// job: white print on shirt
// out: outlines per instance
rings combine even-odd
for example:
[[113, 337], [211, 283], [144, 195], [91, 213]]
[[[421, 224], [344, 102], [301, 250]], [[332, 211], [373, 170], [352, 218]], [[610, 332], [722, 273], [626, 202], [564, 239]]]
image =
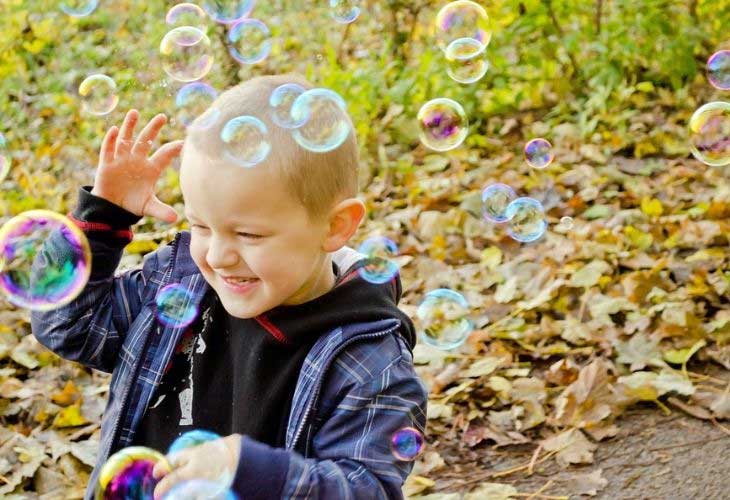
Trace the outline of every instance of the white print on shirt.
[[203, 312], [203, 327], [198, 335], [186, 340], [183, 346], [182, 351], [187, 357], [189, 364], [189, 371], [188, 378], [189, 386], [181, 391], [178, 395], [181, 417], [179, 421], [180, 426], [187, 425], [185, 426], [193, 425], [192, 411], [194, 394], [193, 371], [195, 358], [193, 354], [201, 354], [205, 352], [206, 345], [202, 337], [209, 324], [210, 318], [210, 307]]
[[159, 396], [157, 400], [150, 408], [155, 408], [164, 400], [165, 396], [165, 394], [163, 394]]

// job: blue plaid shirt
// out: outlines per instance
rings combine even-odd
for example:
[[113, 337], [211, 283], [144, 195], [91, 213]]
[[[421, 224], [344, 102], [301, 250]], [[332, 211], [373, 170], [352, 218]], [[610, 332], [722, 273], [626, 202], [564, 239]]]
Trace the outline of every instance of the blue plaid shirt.
[[[321, 336], [305, 359], [297, 383], [288, 420], [285, 448], [274, 448], [244, 436], [233, 490], [243, 498], [371, 499], [402, 498], [401, 486], [412, 469], [412, 462], [397, 461], [390, 450], [390, 436], [401, 427], [413, 427], [425, 431], [427, 392], [415, 373], [410, 347], [399, 333], [400, 320], [388, 319], [374, 322], [344, 325]], [[209, 287], [189, 254], [190, 233], [180, 231], [173, 242], [146, 256], [142, 268], [115, 274], [125, 242], [114, 248], [94, 238], [94, 231], [110, 231], [110, 227], [76, 220], [88, 235], [97, 268], [83, 292], [72, 302], [53, 311], [31, 313], [32, 332], [43, 345], [63, 357], [112, 374], [108, 402], [101, 424], [101, 438], [98, 458], [85, 497], [92, 500], [100, 468], [112, 453], [128, 446], [184, 329], [160, 325], [155, 316], [155, 295], [160, 288], [171, 283], [182, 283], [198, 306]], [[346, 247], [335, 254], [335, 262], [343, 270], [363, 256]], [[102, 267], [107, 276], [98, 275]]]

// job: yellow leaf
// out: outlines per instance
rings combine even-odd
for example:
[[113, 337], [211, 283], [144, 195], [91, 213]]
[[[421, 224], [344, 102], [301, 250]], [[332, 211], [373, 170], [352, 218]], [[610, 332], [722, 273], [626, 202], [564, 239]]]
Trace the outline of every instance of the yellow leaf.
[[130, 253], [135, 254], [145, 254], [153, 251], [158, 248], [158, 243], [153, 240], [134, 240], [126, 246], [125, 250]]
[[501, 250], [497, 247], [488, 247], [482, 251], [481, 256], [481, 264], [487, 267], [488, 269], [493, 270], [501, 263], [503, 255]]
[[639, 82], [636, 86], [637, 90], [641, 91], [642, 92], [651, 92], [655, 90], [655, 88], [652, 82], [650, 81], [645, 81], [643, 82]]
[[55, 403], [61, 406], [68, 406], [79, 400], [80, 394], [78, 390], [71, 380], [69, 380], [61, 391], [56, 393], [51, 396], [51, 400]]
[[624, 230], [624, 234], [628, 237], [632, 244], [642, 250], [646, 250], [653, 242], [653, 238], [651, 234], [645, 233], [637, 229], [632, 226], [627, 226]]
[[648, 140], [644, 140], [637, 143], [634, 148], [634, 156], [637, 158], [642, 158], [648, 155], [654, 154], [658, 152], [658, 150], [652, 142]]
[[667, 362], [675, 364], [683, 364], [687, 363], [692, 356], [702, 347], [706, 345], [706, 341], [703, 339], [701, 339], [689, 348], [677, 350], [670, 350], [663, 353], [663, 357]]
[[653, 216], [659, 216], [663, 214], [663, 208], [662, 204], [660, 200], [654, 198], [644, 197], [641, 202], [641, 209], [646, 215]]
[[86, 424], [89, 421], [80, 414], [80, 401], [75, 404], [67, 407], [60, 411], [56, 416], [53, 422], [53, 426], [58, 428], [67, 427], [72, 427]]

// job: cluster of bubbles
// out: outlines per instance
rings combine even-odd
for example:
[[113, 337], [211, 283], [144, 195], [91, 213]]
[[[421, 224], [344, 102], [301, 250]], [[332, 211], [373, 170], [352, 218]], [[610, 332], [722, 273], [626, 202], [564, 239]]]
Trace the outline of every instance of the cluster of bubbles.
[[155, 298], [156, 309], [155, 313], [157, 318], [163, 325], [174, 328], [183, 328], [192, 323], [198, 314], [197, 306], [191, 293], [185, 286], [179, 283], [172, 283], [161, 288], [158, 292]]
[[[162, 463], [169, 473], [171, 467], [168, 457], [172, 458], [173, 455], [208, 442], [213, 444], [220, 443], [220, 448], [212, 451], [214, 453], [228, 453], [218, 434], [207, 430], [197, 429], [182, 434], [171, 444], [165, 455], [151, 448], [139, 446], [127, 447], [110, 456], [101, 469], [95, 489], [95, 500], [151, 499], [158, 480], [154, 479], [152, 473], [157, 463]], [[215, 479], [203, 479], [199, 478], [179, 482], [164, 495], [163, 500], [235, 500], [239, 498], [230, 489], [235, 471], [229, 468], [220, 471]]]
[[493, 183], [482, 190], [482, 212], [484, 217], [488, 222], [500, 224], [506, 222], [508, 234], [515, 240], [524, 243], [534, 242], [543, 236], [547, 228], [544, 209], [540, 201], [527, 197], [518, 197], [510, 186], [500, 183]]
[[67, 217], [48, 210], [30, 210], [12, 218], [0, 228], [0, 289], [7, 297], [10, 302], [20, 307], [41, 311], [51, 310], [67, 304], [77, 297], [88, 281], [91, 271], [91, 253], [88, 241], [83, 232]]
[[[447, 73], [454, 81], [464, 84], [470, 84], [479, 81], [488, 71], [489, 63], [486, 57], [486, 50], [492, 35], [489, 18], [484, 8], [471, 0], [457, 0], [447, 4], [438, 12], [434, 23], [437, 45], [444, 53], [447, 64]], [[441, 97], [426, 102], [419, 110], [417, 117], [420, 141], [428, 148], [440, 152], [448, 151], [459, 147], [468, 135], [469, 129], [469, 121], [461, 104], [449, 98]]]
[[[275, 125], [290, 132], [293, 139], [301, 147], [313, 153], [324, 153], [335, 150], [342, 145], [351, 132], [351, 124], [347, 117], [346, 104], [340, 95], [330, 89], [322, 88], [305, 89], [298, 84], [288, 83], [276, 88], [269, 97], [269, 116]], [[224, 154], [228, 160], [242, 167], [253, 167], [264, 161], [271, 150], [268, 127], [259, 117], [246, 115], [234, 117], [225, 124], [220, 135], [224, 149]]]
[[[720, 101], [713, 101], [700, 106], [692, 115], [688, 123], [690, 148], [694, 157], [708, 166], [719, 167], [730, 165], [730, 102]], [[730, 50], [721, 50], [711, 55], [707, 62], [707, 77], [710, 84], [718, 90], [726, 91], [730, 90]]]

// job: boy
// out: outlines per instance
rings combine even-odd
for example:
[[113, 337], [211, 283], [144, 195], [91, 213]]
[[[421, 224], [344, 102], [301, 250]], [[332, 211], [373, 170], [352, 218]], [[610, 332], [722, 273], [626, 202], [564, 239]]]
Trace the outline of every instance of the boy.
[[[103, 140], [94, 186], [81, 188], [78, 206], [70, 215], [86, 234], [93, 250], [92, 277], [80, 297], [55, 311], [32, 313], [32, 330], [40, 342], [61, 356], [113, 374], [108, 403], [102, 422], [100, 452], [86, 495], [91, 498], [100, 467], [113, 452], [131, 445], [145, 445], [164, 452], [175, 438], [191, 429], [207, 429], [225, 437], [170, 456], [171, 471], [155, 468], [157, 498], [187, 478], [215, 479], [220, 470], [231, 470], [233, 491], [243, 498], [402, 498], [401, 487], [413, 464], [395, 459], [389, 446], [392, 434], [405, 426], [424, 430], [427, 394], [411, 365], [415, 337], [412, 321], [396, 307], [401, 291], [398, 276], [379, 286], [363, 280], [356, 270], [365, 263], [361, 255], [345, 246], [364, 216], [364, 205], [357, 198], [357, 144], [353, 130], [343, 145], [329, 153], [312, 153], [297, 146], [289, 132], [274, 125], [269, 118], [268, 99], [273, 90], [286, 82], [312, 87], [296, 75], [257, 77], [222, 94], [211, 107], [219, 114], [213, 126], [204, 126], [205, 113], [188, 129], [180, 171], [180, 185], [191, 230], [177, 233], [174, 242], [145, 257], [143, 268], [114, 275], [124, 247], [133, 238], [129, 227], [146, 215], [174, 223], [177, 212], [156, 197], [153, 189], [161, 172], [183, 149], [182, 141], [165, 144], [149, 157], [151, 146], [166, 118], [161, 114], [152, 119], [134, 141], [133, 134], [139, 113], [130, 110], [120, 129], [112, 126]], [[263, 163], [247, 169], [231, 163], [222, 154], [221, 130], [226, 121], [239, 115], [255, 115], [268, 126], [271, 151]], [[164, 286], [175, 283], [183, 288], [200, 314], [187, 328], [164, 324], [156, 318], [156, 295]]]

